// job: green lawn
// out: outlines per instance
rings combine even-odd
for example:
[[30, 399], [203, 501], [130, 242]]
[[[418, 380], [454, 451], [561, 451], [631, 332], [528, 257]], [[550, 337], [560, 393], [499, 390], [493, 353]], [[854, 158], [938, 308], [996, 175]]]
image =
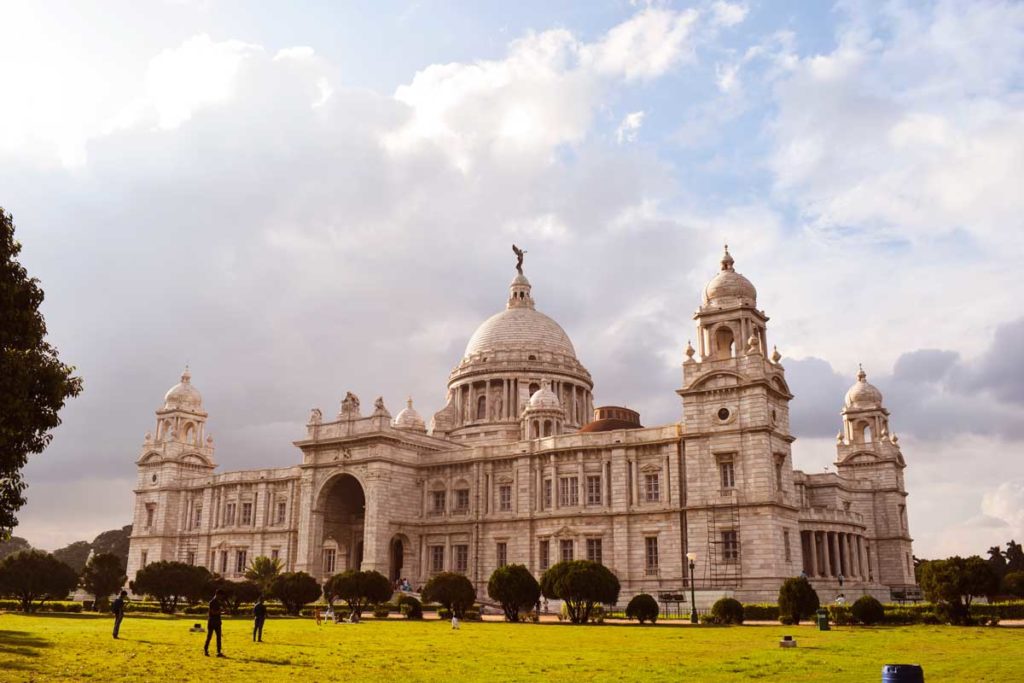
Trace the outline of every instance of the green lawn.
[[[617, 625], [578, 627], [556, 624], [464, 623], [458, 632], [441, 621], [369, 620], [357, 625], [325, 625], [318, 628], [312, 620], [272, 619], [267, 622], [263, 644], [252, 644], [249, 620], [227, 619], [224, 624], [226, 660], [202, 656], [203, 635], [187, 632], [197, 618], [127, 617], [117, 642], [110, 637], [111, 619], [97, 616], [0, 614], [0, 681], [58, 680], [265, 681], [299, 677], [302, 683], [325, 680], [427, 680], [457, 683], [469, 680], [619, 681], [624, 679], [661, 680], [878, 681], [883, 663], [917, 663], [924, 666], [927, 681], [1024, 681], [1024, 628], [912, 627], [844, 628], [822, 633], [809, 626], [752, 625], [732, 628]], [[780, 649], [777, 642], [783, 633], [793, 633], [799, 642], [796, 649]]]

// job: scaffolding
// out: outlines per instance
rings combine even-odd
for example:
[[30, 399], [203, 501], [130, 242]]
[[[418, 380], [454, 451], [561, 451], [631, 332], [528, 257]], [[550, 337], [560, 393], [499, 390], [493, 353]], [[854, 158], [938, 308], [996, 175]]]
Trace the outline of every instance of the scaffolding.
[[708, 557], [704, 567], [704, 583], [707, 588], [732, 588], [740, 586], [742, 573], [741, 568], [742, 555], [740, 533], [740, 502], [738, 492], [730, 491], [719, 498], [708, 501], [705, 511], [707, 525]]

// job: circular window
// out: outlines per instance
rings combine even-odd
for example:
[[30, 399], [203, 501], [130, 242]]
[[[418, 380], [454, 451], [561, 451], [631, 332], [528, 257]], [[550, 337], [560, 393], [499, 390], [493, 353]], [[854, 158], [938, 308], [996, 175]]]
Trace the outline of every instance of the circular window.
[[730, 416], [730, 411], [725, 407], [719, 409], [717, 415], [719, 420], [723, 421], [727, 420]]
[[153, 483], [156, 483], [157, 479], [157, 475], [155, 474], [153, 474], [151, 479]]

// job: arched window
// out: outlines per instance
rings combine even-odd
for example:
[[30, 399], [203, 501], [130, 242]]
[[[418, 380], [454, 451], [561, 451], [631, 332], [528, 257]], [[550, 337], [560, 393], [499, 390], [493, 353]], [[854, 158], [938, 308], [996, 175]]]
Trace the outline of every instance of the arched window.
[[538, 390], [539, 392], [540, 387], [539, 385], [535, 383], [531, 383], [529, 386], [529, 392], [530, 396], [533, 396]]
[[531, 422], [531, 438], [539, 438], [540, 435], [539, 422], [535, 420]]
[[733, 357], [734, 345], [734, 337], [732, 329], [724, 324], [716, 331], [715, 335], [716, 351], [715, 355], [716, 359], [723, 359]]
[[186, 424], [185, 431], [185, 442], [191, 444], [195, 443], [195, 427], [193, 423], [190, 422]]
[[544, 420], [544, 436], [546, 437], [552, 435], [552, 422], [549, 420]]
[[855, 429], [854, 438], [856, 443], [872, 443], [872, 431], [870, 425], [867, 421], [860, 421], [855, 424]]
[[481, 420], [486, 418], [486, 395], [480, 395], [477, 400], [477, 404], [476, 419]]

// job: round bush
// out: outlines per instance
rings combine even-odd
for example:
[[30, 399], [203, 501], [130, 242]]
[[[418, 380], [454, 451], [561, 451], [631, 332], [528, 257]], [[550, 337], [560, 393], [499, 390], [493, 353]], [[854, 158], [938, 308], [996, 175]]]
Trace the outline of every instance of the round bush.
[[402, 595], [397, 602], [400, 612], [409, 619], [423, 619], [423, 614], [422, 605], [418, 599], [410, 595]]
[[742, 624], [744, 620], [744, 610], [742, 605], [739, 601], [728, 597], [720, 599], [713, 604], [711, 612], [717, 623], [724, 624]]
[[659, 614], [659, 607], [656, 601], [651, 595], [642, 593], [633, 597], [628, 604], [626, 610], [626, 616], [630, 619], [637, 619], [641, 625], [647, 621], [655, 623]]
[[807, 578], [802, 577], [786, 579], [780, 588], [778, 601], [780, 618], [787, 617], [792, 620], [792, 624], [799, 624], [800, 620], [810, 618], [820, 606], [819, 598]]
[[851, 610], [854, 618], [859, 622], [866, 625], [872, 625], [881, 622], [884, 617], [884, 609], [881, 603], [875, 598], [869, 595], [865, 595], [857, 599], [852, 606]]

